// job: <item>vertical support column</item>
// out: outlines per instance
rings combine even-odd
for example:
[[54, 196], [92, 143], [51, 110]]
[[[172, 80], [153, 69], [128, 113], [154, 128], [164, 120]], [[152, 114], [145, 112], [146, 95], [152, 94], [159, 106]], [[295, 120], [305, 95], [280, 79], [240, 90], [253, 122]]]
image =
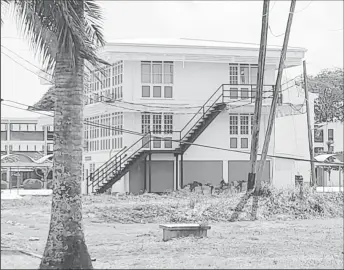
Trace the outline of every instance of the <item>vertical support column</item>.
[[86, 169], [86, 195], [90, 194], [89, 193], [89, 176], [88, 169]]
[[229, 176], [228, 167], [228, 160], [223, 160], [223, 179], [227, 184], [229, 181], [229, 179], [228, 174]]
[[10, 147], [11, 143], [10, 145], [11, 139], [11, 127], [10, 129], [11, 125], [9, 120], [8, 122], [7, 131], [7, 143], [6, 141], [7, 147], [7, 154], [10, 154]]
[[178, 158], [178, 154], [175, 154], [175, 189], [178, 190], [179, 188], [179, 170], [178, 161], [179, 163]]
[[11, 177], [10, 168], [7, 168], [6, 172], [6, 176], [7, 186], [8, 184], [7, 188], [10, 189], [11, 187]]
[[148, 190], [147, 189], [147, 158], [145, 155], [144, 160], [144, 191]]
[[151, 191], [151, 178], [152, 170], [151, 165], [152, 161], [151, 156], [152, 156], [150, 152], [149, 157], [149, 194]]
[[182, 189], [184, 185], [183, 180], [183, 152], [181, 155], [180, 173], [180, 185]]
[[316, 184], [315, 170], [314, 159], [314, 152], [313, 143], [312, 126], [309, 100], [308, 87], [308, 81], [306, 67], [306, 62], [304, 59], [303, 64], [303, 69], [304, 83], [305, 99], [306, 103], [307, 123], [308, 134], [309, 150], [310, 159], [311, 171], [311, 186], [317, 185]]
[[43, 126], [44, 140], [44, 156], [46, 156], [48, 151], [47, 146], [48, 145], [47, 142], [48, 126], [46, 125], [47, 126]]

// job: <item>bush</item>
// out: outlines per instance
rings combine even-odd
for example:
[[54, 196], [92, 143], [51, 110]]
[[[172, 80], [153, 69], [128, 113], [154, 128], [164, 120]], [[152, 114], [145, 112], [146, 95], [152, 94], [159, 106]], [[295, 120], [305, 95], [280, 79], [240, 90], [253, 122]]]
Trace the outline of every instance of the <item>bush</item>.
[[43, 187], [43, 182], [41, 180], [37, 179], [26, 179], [23, 183], [24, 190], [25, 189], [42, 189]]
[[7, 189], [8, 183], [5, 181], [1, 180], [1, 189]]
[[[114, 196], [101, 195], [84, 197], [84, 205], [87, 213], [92, 214], [105, 222], [136, 223], [162, 222], [183, 223], [222, 222], [229, 222], [237, 205], [241, 201], [244, 194], [229, 194], [225, 192], [213, 195], [208, 194], [204, 195], [186, 190], [181, 190], [166, 194], [158, 195], [149, 193], [137, 196], [132, 195]], [[290, 189], [278, 190], [264, 183], [258, 201], [257, 218], [260, 220], [286, 220], [301, 219], [334, 218], [343, 217], [343, 201], [344, 197], [343, 193], [318, 193], [313, 188], [307, 187], [303, 187], [303, 193], [300, 193], [300, 188]], [[245, 206], [239, 214], [239, 220], [250, 220], [252, 211], [253, 196], [247, 202]]]

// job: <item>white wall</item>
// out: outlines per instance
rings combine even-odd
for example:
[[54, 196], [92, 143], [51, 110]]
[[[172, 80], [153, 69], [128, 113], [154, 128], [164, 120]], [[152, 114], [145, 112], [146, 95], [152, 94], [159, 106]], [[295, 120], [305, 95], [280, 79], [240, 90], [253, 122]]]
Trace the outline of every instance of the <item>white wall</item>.
[[[202, 105], [217, 89], [220, 85], [229, 83], [229, 65], [221, 63], [184, 62], [174, 62], [174, 74], [173, 99], [163, 99], [141, 98], [141, 61], [124, 61], [124, 100], [131, 101], [149, 103], [174, 103], [181, 104], [181, 103]], [[270, 66], [266, 66], [264, 83], [268, 85], [274, 84], [275, 72], [275, 66], [271, 65]]]
[[[310, 158], [309, 151], [307, 121], [306, 114], [300, 114], [298, 115], [293, 115], [276, 118], [275, 131], [275, 150], [274, 152], [276, 156], [284, 156], [293, 158], [297, 158], [309, 160]], [[310, 163], [306, 161], [294, 161], [276, 158], [275, 163], [275, 169], [274, 182], [277, 187], [286, 187], [290, 185], [294, 185], [296, 174], [300, 174], [304, 177], [304, 182], [310, 182]]]
[[[198, 144], [207, 145], [230, 150], [229, 145], [229, 115], [227, 110], [221, 112], [202, 134], [199, 136], [195, 143]], [[232, 149], [242, 152], [248, 152], [246, 153], [239, 153], [232, 151], [228, 151], [211, 149], [197, 146], [192, 146], [188, 149], [184, 155], [185, 160], [250, 160], [250, 141], [249, 143], [249, 149]], [[259, 152], [261, 152], [264, 141], [264, 135], [266, 131], [268, 115], [262, 115], [260, 131]], [[269, 152], [267, 153], [271, 154], [273, 148], [274, 140], [273, 135], [271, 138]]]

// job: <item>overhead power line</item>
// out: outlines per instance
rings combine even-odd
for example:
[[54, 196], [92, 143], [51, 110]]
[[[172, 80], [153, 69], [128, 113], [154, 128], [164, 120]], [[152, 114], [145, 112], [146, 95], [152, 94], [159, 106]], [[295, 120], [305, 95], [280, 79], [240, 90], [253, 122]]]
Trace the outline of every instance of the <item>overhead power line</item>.
[[[114, 127], [89, 121], [84, 121], [85, 124], [105, 129], [117, 131], [122, 131], [122, 132], [134, 135], [141, 136], [147, 136], [147, 134], [145, 134], [131, 130]], [[249, 156], [250, 152], [237, 150], [218, 147], [202, 144], [183, 142], [185, 144], [189, 144], [195, 146], [218, 150], [247, 154], [248, 154]], [[310, 162], [310, 160], [306, 159], [289, 157], [276, 155], [267, 155], [268, 157], [284, 159], [298, 161], [306, 162]], [[344, 165], [344, 163], [337, 163], [325, 162], [315, 161], [320, 164], [330, 165], [334, 165], [339, 166]], [[26, 111], [25, 109], [1, 103], [3, 105]], [[166, 138], [157, 136], [153, 134], [152, 137], [158, 139], [162, 139], [166, 140]], [[181, 142], [178, 140], [169, 139], [169, 141], [176, 142]], [[36, 111], [32, 111], [39, 114], [43, 114], [41, 113]], [[48, 115], [46, 115], [52, 117], [54, 116]], [[259, 152], [258, 155], [262, 155]]]

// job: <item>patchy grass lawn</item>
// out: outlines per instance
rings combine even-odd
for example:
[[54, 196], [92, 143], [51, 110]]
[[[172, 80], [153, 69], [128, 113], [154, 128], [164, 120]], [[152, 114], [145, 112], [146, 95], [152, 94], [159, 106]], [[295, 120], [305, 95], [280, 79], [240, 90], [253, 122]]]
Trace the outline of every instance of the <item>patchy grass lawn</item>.
[[[95, 268], [132, 268], [206, 268], [210, 269], [219, 268], [292, 268], [343, 269], [343, 221], [342, 216], [299, 220], [291, 219], [290, 216], [256, 221], [242, 221], [233, 223], [211, 221], [215, 218], [208, 218], [211, 228], [207, 238], [186, 238], [176, 239], [166, 242], [162, 242], [162, 231], [159, 227], [159, 222], [167, 221], [160, 217], [168, 215], [167, 220], [173, 215], [177, 218], [176, 209], [181, 208], [184, 213], [191, 221], [210, 213], [206, 208], [215, 203], [221, 203], [219, 198], [207, 196], [188, 199], [178, 198], [169, 198], [154, 196], [143, 196], [120, 198], [105, 196], [85, 197], [84, 202], [84, 218], [86, 241], [92, 258], [97, 259], [93, 264]], [[50, 197], [25, 197], [21, 200], [1, 201], [1, 242], [2, 248], [22, 249], [42, 255], [47, 236], [50, 216]], [[12, 269], [36, 268], [39, 264], [39, 259], [31, 258], [25, 261], [25, 268], [19, 259], [9, 259], [9, 256], [3, 256], [1, 263], [1, 268]], [[30, 237], [37, 237], [37, 241], [30, 241]]]

